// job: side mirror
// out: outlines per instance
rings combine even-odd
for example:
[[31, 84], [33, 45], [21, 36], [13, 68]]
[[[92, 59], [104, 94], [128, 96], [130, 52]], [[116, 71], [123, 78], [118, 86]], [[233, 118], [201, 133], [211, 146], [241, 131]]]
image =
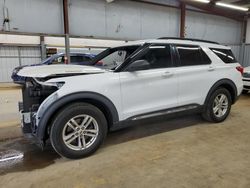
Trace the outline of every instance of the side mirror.
[[135, 61], [128, 66], [127, 71], [131, 71], [131, 72], [133, 71], [146, 70], [150, 68], [150, 63], [148, 61], [144, 60], [137, 60]]

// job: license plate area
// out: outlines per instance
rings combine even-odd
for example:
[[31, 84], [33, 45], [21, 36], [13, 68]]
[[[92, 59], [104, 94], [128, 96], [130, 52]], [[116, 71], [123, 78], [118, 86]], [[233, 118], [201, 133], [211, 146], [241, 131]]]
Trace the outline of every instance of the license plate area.
[[22, 112], [20, 113], [21, 119], [21, 126], [23, 133], [32, 133], [32, 127], [31, 116], [31, 112]]

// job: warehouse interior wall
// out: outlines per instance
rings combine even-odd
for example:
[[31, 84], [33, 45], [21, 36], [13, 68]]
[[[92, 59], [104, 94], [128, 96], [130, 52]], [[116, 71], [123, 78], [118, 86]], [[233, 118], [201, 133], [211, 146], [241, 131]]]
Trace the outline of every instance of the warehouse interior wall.
[[187, 11], [186, 20], [186, 37], [189, 38], [199, 38], [214, 41], [216, 41], [220, 43], [232, 45], [239, 44], [241, 43], [242, 25], [242, 23], [234, 20], [219, 16], [206, 14], [195, 12]]
[[[125, 0], [108, 3], [104, 0], [69, 0], [69, 23], [71, 50], [84, 52], [90, 47], [103, 48], [118, 45], [127, 41], [163, 37], [179, 37], [180, 31], [180, 10], [176, 8], [149, 4]], [[11, 46], [40, 45], [40, 34], [45, 35], [45, 44], [47, 47], [52, 46], [56, 46], [63, 52], [64, 40], [63, 36], [64, 32], [63, 23], [62, 0], [21, 0], [0, 0], [0, 10], [4, 10], [0, 15], [0, 24], [7, 16], [10, 22], [0, 25], [0, 44]], [[250, 30], [248, 28], [247, 43], [243, 45], [241, 44], [242, 34], [242, 22], [237, 21], [223, 17], [210, 14], [190, 11], [190, 7], [186, 12], [186, 18], [185, 37], [202, 39], [216, 41], [231, 46], [234, 53], [242, 65], [246, 66], [250, 66], [250, 58], [248, 55], [250, 51]], [[180, 4], [175, 0], [161, 0], [156, 3], [165, 3], [174, 6]], [[0, 69], [6, 64], [6, 60], [5, 63], [0, 64]], [[8, 66], [8, 70], [15, 67]], [[9, 35], [5, 33], [11, 33], [16, 35]], [[150, 2], [157, 0], [146, 0]], [[18, 33], [26, 34], [24, 35], [18, 35]], [[250, 28], [250, 22], [247, 26]], [[12, 52], [16, 53], [17, 49]], [[5, 53], [1, 53], [3, 57]], [[22, 60], [22, 64], [26, 63]], [[29, 60], [26, 64], [30, 64]]]
[[250, 44], [250, 19], [248, 19], [247, 22], [246, 35], [246, 43], [249, 44]]
[[[71, 34], [76, 35], [81, 35], [97, 37], [106, 37], [111, 38], [132, 40], [150, 38], [157, 38], [162, 36], [166, 36], [177, 37], [179, 34], [179, 10], [172, 8], [165, 7], [140, 3], [129, 1], [119, 1], [111, 3], [106, 3], [106, 1], [95, 0], [91, 1], [71, 0], [70, 2], [69, 13], [70, 30]], [[82, 19], [75, 19], [80, 18]]]
[[[62, 4], [61, 0], [22, 0], [0, 0], [0, 10], [3, 10], [5, 8], [8, 15], [5, 14], [5, 16], [9, 18], [9, 23], [6, 23], [6, 29], [8, 29], [8, 24], [10, 31], [21, 32], [45, 33], [56, 34], [63, 34], [63, 23]], [[3, 23], [4, 17], [4, 13], [0, 13], [0, 23]], [[0, 25], [0, 31], [2, 29]]]
[[[151, 38], [156, 38], [164, 36], [175, 37], [179, 37], [180, 13], [179, 9], [156, 5], [148, 4], [126, 0], [108, 3], [104, 0], [69, 0], [69, 18], [70, 34], [76, 36], [81, 36], [99, 38], [109, 38], [127, 40], [133, 40]], [[58, 34], [63, 34], [63, 25], [62, 0], [42, 0], [0, 0], [0, 9], [7, 8], [8, 11], [10, 31], [35, 33]], [[189, 11], [187, 11], [186, 24], [186, 36], [218, 41], [222, 43], [231, 44], [239, 44], [241, 36], [241, 22], [236, 21], [218, 16]], [[4, 15], [0, 13], [0, 23], [3, 23]], [[0, 30], [4, 30], [3, 26], [0, 26]], [[173, 0], [172, 4], [178, 2]]]

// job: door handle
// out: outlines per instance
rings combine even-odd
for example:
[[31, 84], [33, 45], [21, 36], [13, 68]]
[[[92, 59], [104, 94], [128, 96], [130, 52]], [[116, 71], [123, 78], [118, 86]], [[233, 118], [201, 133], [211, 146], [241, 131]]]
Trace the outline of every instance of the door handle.
[[173, 76], [173, 73], [171, 72], [165, 72], [161, 75], [166, 78], [169, 77]]
[[214, 71], [215, 69], [215, 67], [211, 66], [209, 66], [208, 71]]

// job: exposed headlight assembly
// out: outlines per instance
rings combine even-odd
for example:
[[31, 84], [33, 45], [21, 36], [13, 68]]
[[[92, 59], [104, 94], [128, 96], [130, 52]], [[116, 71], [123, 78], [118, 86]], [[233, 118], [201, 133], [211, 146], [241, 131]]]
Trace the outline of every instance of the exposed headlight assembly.
[[43, 82], [43, 85], [48, 86], [53, 86], [58, 88], [59, 89], [66, 83], [64, 82]]
[[47, 86], [56, 87], [59, 89], [66, 83], [62, 81], [56, 82], [43, 82], [36, 79], [34, 80], [39, 84], [43, 86]]

